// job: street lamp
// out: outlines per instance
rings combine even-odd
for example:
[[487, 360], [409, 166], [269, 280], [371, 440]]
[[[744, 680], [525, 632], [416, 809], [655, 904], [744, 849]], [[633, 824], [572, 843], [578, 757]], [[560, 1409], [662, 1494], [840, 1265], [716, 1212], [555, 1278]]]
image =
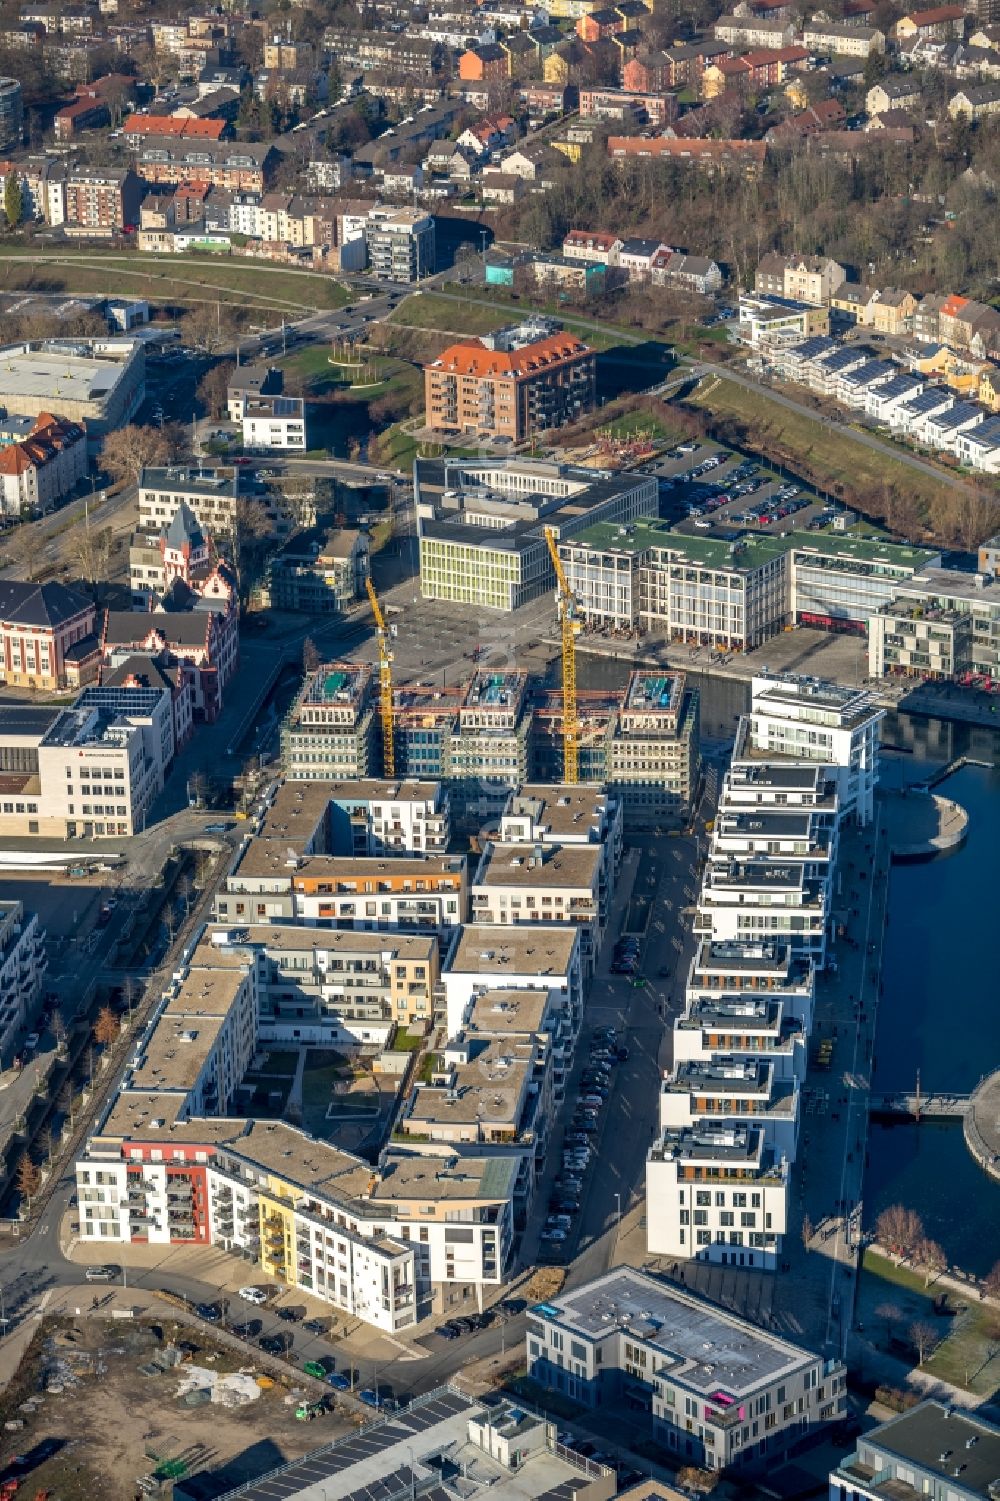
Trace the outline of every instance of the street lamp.
[[614, 1196], [616, 1201], [616, 1231], [620, 1228], [621, 1218], [621, 1196], [620, 1192], [615, 1192]]

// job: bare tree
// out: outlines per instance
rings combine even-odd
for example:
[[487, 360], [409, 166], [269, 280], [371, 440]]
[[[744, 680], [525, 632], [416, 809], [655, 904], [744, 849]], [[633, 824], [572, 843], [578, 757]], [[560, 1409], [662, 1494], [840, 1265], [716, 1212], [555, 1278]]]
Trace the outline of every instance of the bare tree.
[[933, 1325], [925, 1321], [916, 1320], [909, 1327], [909, 1336], [918, 1353], [918, 1364], [922, 1366], [926, 1355], [937, 1345], [937, 1332]]
[[123, 996], [130, 1021], [131, 1019], [135, 1004], [141, 991], [141, 987], [137, 979], [131, 975], [127, 975], [123, 981], [122, 988]]
[[923, 1268], [925, 1276], [924, 1285], [928, 1286], [932, 1280], [947, 1268], [948, 1262], [946, 1254], [939, 1243], [931, 1239], [925, 1239], [919, 1243], [914, 1254], [914, 1259]]
[[72, 1131], [74, 1121], [75, 1099], [71, 1081], [67, 1078], [61, 1086], [56, 1099], [56, 1106], [69, 1122]]
[[808, 1214], [803, 1215], [801, 1227], [801, 1234], [803, 1246], [808, 1252], [814, 1233], [814, 1226]]
[[65, 1051], [68, 1029], [61, 1009], [57, 1008], [52, 1013], [50, 1024], [59, 1052]]
[[230, 304], [220, 302], [196, 304], [181, 320], [180, 328], [182, 341], [210, 355], [228, 344], [232, 344], [238, 329], [238, 321], [235, 310]]
[[142, 468], [166, 460], [169, 456], [169, 440], [158, 428], [129, 424], [106, 436], [102, 453], [103, 466], [116, 482], [134, 483], [138, 478]]
[[202, 378], [197, 388], [197, 395], [211, 416], [217, 419], [226, 416], [228, 405], [228, 387], [235, 367], [232, 362], [224, 361], [213, 366]]
[[897, 1204], [888, 1207], [880, 1213], [876, 1221], [875, 1232], [879, 1244], [886, 1246], [892, 1254], [903, 1257], [912, 1255], [920, 1244], [926, 1239], [922, 1222], [919, 1215], [911, 1209]]
[[68, 539], [68, 554], [80, 577], [93, 587], [106, 576], [110, 557], [112, 535], [110, 527], [95, 527], [86, 522], [73, 528]]
[[895, 1303], [890, 1300], [885, 1300], [875, 1307], [875, 1315], [884, 1322], [887, 1342], [891, 1337], [893, 1325], [899, 1322], [903, 1316], [901, 1308]]
[[990, 1297], [1000, 1298], [1000, 1261], [997, 1261], [983, 1280], [984, 1289]]
[[320, 665], [320, 653], [311, 637], [306, 637], [303, 643], [303, 671], [308, 674], [315, 672]]

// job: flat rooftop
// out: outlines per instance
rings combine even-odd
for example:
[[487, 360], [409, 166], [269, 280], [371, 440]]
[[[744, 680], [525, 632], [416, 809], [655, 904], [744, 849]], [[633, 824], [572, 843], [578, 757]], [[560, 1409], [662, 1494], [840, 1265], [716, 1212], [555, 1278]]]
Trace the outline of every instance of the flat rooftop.
[[85, 342], [68, 341], [64, 344], [13, 345], [0, 348], [0, 390], [14, 394], [19, 398], [51, 401], [57, 410], [68, 401], [76, 403], [100, 403], [110, 395], [121, 379], [124, 364], [132, 347], [131, 342], [119, 346], [118, 352], [98, 355], [91, 351]]
[[668, 713], [676, 715], [680, 708], [684, 693], [685, 675], [676, 673], [651, 673], [638, 671], [631, 674], [627, 687], [624, 705], [625, 710], [634, 713]]
[[[316, 1449], [300, 1459], [222, 1495], [218, 1501], [334, 1501], [409, 1501], [416, 1495], [423, 1501], [450, 1501], [473, 1492], [487, 1494], [495, 1501], [572, 1501], [573, 1494], [587, 1484], [587, 1464], [582, 1459], [578, 1464], [544, 1449], [530, 1451], [516, 1470], [507, 1470], [470, 1439], [470, 1422], [481, 1423], [495, 1416], [504, 1421], [503, 1415], [450, 1388], [442, 1388], [414, 1400], [404, 1411], [386, 1420], [367, 1423], [362, 1430]], [[442, 1477], [442, 1458], [446, 1457], [449, 1480]]]
[[505, 1201], [511, 1198], [520, 1160], [515, 1156], [468, 1156], [432, 1157], [390, 1150], [383, 1159], [380, 1179], [370, 1192], [372, 1200], [379, 1203], [401, 1204], [410, 1200], [429, 1199], [437, 1201]]
[[239, 476], [236, 468], [184, 465], [176, 465], [167, 467], [149, 467], [142, 470], [139, 483], [140, 492], [149, 491], [170, 494], [191, 494], [209, 497], [235, 497], [239, 487]]
[[447, 1071], [452, 1082], [448, 1085], [423, 1084], [413, 1090], [410, 1105], [399, 1122], [402, 1127], [423, 1122], [440, 1127], [480, 1123], [485, 1127], [502, 1127], [516, 1130], [520, 1125], [523, 1104], [534, 1061], [534, 1049], [531, 1043], [515, 1043], [508, 1039], [471, 1039], [469, 1062], [442, 1065], [442, 1072]]
[[607, 793], [597, 786], [529, 783], [524, 785], [511, 798], [505, 816], [529, 815], [545, 836], [553, 838], [580, 837], [588, 832], [599, 833], [607, 813], [608, 805]]
[[279, 959], [285, 953], [349, 957], [378, 956], [385, 959], [429, 961], [438, 947], [433, 935], [408, 934], [380, 931], [322, 929], [292, 924], [253, 924], [245, 927], [217, 922], [208, 929], [192, 955], [192, 967], [210, 965], [248, 965], [251, 961], [249, 950], [260, 947]]
[[494, 844], [489, 847], [484, 865], [478, 874], [474, 885], [489, 887], [513, 886], [527, 888], [537, 887], [568, 888], [590, 891], [595, 887], [602, 863], [602, 851], [599, 845], [566, 845], [555, 848], [530, 844]]
[[[854, 1454], [843, 1460], [834, 1473], [848, 1480], [861, 1481], [869, 1489], [873, 1477], [889, 1465], [885, 1461], [900, 1460], [916, 1471], [914, 1485], [907, 1485], [899, 1501], [926, 1494], [921, 1481], [926, 1476], [931, 1482], [930, 1493], [994, 1501], [1000, 1469], [1000, 1428], [971, 1413], [930, 1400], [926, 1401], [859, 1438]], [[877, 1484], [874, 1492], [889, 1497], [887, 1485]]]
[[549, 992], [543, 989], [493, 989], [474, 998], [465, 1028], [479, 1034], [499, 1037], [528, 1035], [536, 1032], [542, 1027], [550, 1001]]
[[565, 975], [570, 967], [579, 944], [579, 934], [574, 925], [546, 926], [518, 925], [516, 932], [509, 927], [489, 924], [471, 924], [463, 927], [445, 971], [488, 975], [521, 974], [537, 977]]
[[648, 1274], [623, 1266], [580, 1288], [559, 1295], [532, 1310], [535, 1317], [548, 1318], [583, 1338], [598, 1341], [613, 1331], [629, 1334], [656, 1350], [667, 1361], [659, 1370], [708, 1396], [720, 1390], [733, 1398], [746, 1396], [783, 1375], [811, 1366], [816, 1357]]
[[298, 700], [304, 706], [340, 706], [356, 703], [371, 680], [372, 668], [368, 663], [335, 662], [323, 665], [315, 672]]

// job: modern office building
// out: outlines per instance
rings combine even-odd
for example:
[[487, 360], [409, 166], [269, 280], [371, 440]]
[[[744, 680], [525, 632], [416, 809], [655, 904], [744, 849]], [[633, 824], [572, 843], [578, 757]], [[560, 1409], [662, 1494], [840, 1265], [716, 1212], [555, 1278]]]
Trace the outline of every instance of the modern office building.
[[654, 477], [630, 473], [614, 476], [564, 464], [519, 458], [476, 461], [443, 459], [414, 461], [414, 490], [420, 548], [421, 595], [508, 612], [556, 585], [544, 532], [550, 526], [561, 541], [602, 520], [621, 525], [655, 514], [659, 495]]
[[281, 754], [284, 773], [288, 779], [310, 781], [368, 777], [377, 769], [375, 755], [376, 712], [372, 668], [366, 663], [334, 662], [325, 664], [306, 677], [304, 685], [288, 711], [281, 730]]
[[846, 1411], [846, 1370], [840, 1362], [817, 1356], [649, 1274], [629, 1267], [620, 1267], [528, 1310], [527, 1373], [536, 1381], [586, 1407], [614, 1409], [623, 1403], [649, 1414], [652, 1437], [681, 1463], [717, 1471], [764, 1459], [775, 1465], [813, 1430], [843, 1418]]

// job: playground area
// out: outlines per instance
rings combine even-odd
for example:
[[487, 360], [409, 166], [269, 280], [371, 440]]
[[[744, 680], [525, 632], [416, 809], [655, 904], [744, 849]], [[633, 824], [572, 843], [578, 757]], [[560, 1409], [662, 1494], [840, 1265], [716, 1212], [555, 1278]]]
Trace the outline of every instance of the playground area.
[[349, 1430], [350, 1423], [338, 1414], [327, 1414], [316, 1424], [296, 1419], [297, 1396], [252, 1366], [252, 1354], [231, 1351], [206, 1333], [173, 1325], [168, 1310], [160, 1321], [115, 1322], [99, 1317], [45, 1321], [33, 1341], [15, 1379], [0, 1401], [0, 1418], [5, 1423], [0, 1476], [6, 1476], [13, 1455], [23, 1456], [26, 1467], [22, 1488], [30, 1496], [41, 1487], [64, 1501], [129, 1501], [138, 1493], [163, 1494], [157, 1483], [222, 1469], [229, 1488]]

